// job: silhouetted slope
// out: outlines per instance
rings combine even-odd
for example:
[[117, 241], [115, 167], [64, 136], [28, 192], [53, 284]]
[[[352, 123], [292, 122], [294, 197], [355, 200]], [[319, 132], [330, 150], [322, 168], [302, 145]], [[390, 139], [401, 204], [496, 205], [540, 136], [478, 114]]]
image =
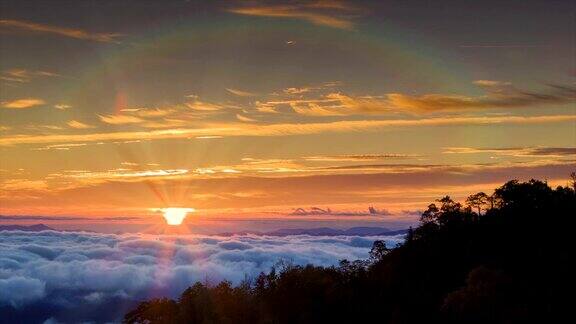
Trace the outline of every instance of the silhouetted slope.
[[470, 198], [466, 207], [445, 197], [430, 205], [421, 218], [421, 225], [407, 232], [405, 243], [389, 250], [382, 241], [375, 241], [369, 260], [342, 261], [339, 267], [294, 266], [289, 264], [280, 265], [269, 273], [235, 287], [226, 281], [211, 287], [198, 283], [186, 290], [178, 301], [163, 299], [146, 301], [125, 316], [125, 323], [289, 323], [548, 323], [559, 322], [559, 316], [564, 310], [573, 273], [569, 218], [576, 214], [576, 196], [574, 188], [562, 187], [552, 189], [545, 183], [533, 180], [525, 183], [511, 181], [498, 188], [492, 196], [480, 194]]

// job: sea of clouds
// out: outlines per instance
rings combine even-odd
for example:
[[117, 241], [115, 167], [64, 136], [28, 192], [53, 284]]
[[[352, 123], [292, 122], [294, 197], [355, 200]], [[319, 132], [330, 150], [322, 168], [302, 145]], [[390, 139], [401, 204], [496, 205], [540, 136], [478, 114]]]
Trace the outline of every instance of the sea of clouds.
[[366, 258], [374, 240], [383, 238], [390, 247], [402, 241], [402, 235], [381, 237], [337, 236], [332, 237], [300, 235], [280, 237], [251, 235], [221, 236], [188, 235], [180, 236], [125, 234], [121, 235], [81, 232], [44, 231], [40, 232], [0, 231], [0, 313], [8, 314], [6, 318], [17, 319], [23, 322], [94, 322], [115, 321], [121, 318], [124, 312], [141, 300], [159, 296], [176, 297], [186, 288], [197, 281], [215, 284], [222, 280], [229, 280], [236, 284], [245, 278], [255, 277], [262, 271], [266, 272], [281, 260], [300, 265], [310, 264], [326, 266], [336, 265], [342, 259], [354, 260]]

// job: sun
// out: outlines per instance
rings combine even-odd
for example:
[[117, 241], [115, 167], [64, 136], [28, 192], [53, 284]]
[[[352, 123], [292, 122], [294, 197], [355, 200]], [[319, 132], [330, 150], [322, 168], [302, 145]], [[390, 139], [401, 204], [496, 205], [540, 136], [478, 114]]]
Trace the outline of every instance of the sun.
[[194, 212], [196, 210], [193, 208], [164, 208], [159, 210], [162, 212], [167, 224], [170, 225], [176, 226], [182, 224], [188, 213]]

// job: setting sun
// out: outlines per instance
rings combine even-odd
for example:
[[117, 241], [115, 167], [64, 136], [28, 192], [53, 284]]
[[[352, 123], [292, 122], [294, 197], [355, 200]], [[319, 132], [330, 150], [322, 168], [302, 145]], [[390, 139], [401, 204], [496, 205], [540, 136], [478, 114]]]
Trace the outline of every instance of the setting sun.
[[165, 208], [160, 210], [162, 211], [162, 212], [167, 224], [170, 225], [180, 225], [186, 217], [188, 213], [193, 212], [196, 210], [192, 208]]

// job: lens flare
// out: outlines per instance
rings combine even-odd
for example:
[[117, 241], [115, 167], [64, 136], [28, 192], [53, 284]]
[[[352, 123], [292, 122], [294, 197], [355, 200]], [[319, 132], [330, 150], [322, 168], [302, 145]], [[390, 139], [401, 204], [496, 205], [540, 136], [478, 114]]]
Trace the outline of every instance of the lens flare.
[[162, 212], [167, 224], [170, 225], [174, 225], [174, 226], [182, 224], [188, 213], [194, 212], [196, 210], [193, 208], [165, 208], [160, 210]]

